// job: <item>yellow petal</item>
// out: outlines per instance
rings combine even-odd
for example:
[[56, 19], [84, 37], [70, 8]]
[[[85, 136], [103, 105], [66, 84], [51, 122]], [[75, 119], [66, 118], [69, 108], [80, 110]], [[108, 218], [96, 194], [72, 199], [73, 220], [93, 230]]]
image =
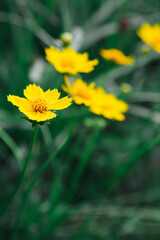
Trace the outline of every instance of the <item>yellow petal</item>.
[[48, 106], [48, 110], [59, 110], [64, 109], [71, 105], [72, 98], [64, 97], [65, 98], [60, 98], [62, 99], [58, 100], [52, 104]]
[[57, 101], [60, 96], [60, 94], [57, 89], [49, 90], [51, 89], [47, 90], [48, 91], [44, 92], [44, 98], [47, 104], [49, 105], [56, 101]]
[[80, 97], [76, 96], [74, 97], [73, 98], [74, 102], [79, 105], [84, 103], [84, 99]]
[[129, 106], [129, 105], [122, 101], [119, 101], [119, 110], [122, 112], [126, 112], [128, 110]]
[[129, 65], [133, 63], [134, 62], [134, 58], [130, 56], [126, 56], [123, 52], [117, 49], [102, 49], [100, 50], [100, 54], [104, 59], [109, 60], [111, 60], [118, 64], [127, 65]]
[[79, 105], [83, 104], [87, 106], [90, 106], [91, 102], [91, 100], [90, 99], [86, 99], [78, 96], [74, 96], [76, 97], [73, 97], [74, 102]]
[[34, 120], [38, 122], [45, 121], [56, 117], [56, 114], [50, 111], [42, 112], [44, 113], [36, 112], [32, 112], [24, 110], [19, 110], [22, 112], [31, 120]]
[[95, 114], [99, 115], [102, 114], [102, 110], [97, 106], [96, 105], [92, 105], [91, 107], [90, 105], [90, 111], [94, 113]]
[[93, 82], [92, 81], [89, 85], [90, 88], [94, 88], [95, 87], [95, 83]]
[[7, 100], [9, 101], [14, 105], [18, 107], [23, 107], [27, 109], [28, 110], [32, 110], [32, 102], [30, 100], [16, 96], [12, 95], [8, 95], [10, 96], [7, 96]]
[[124, 115], [120, 113], [116, 113], [114, 117], [115, 120], [120, 121], [124, 121], [125, 120], [125, 116]]
[[36, 84], [31, 85], [30, 83], [29, 87], [28, 85], [24, 91], [24, 96], [30, 100], [32, 101], [36, 99], [43, 98], [44, 96], [44, 92], [40, 87], [35, 85]]
[[45, 48], [45, 51], [46, 55], [51, 55], [54, 54], [52, 55], [59, 53], [60, 51], [52, 46], [48, 47], [50, 48]]
[[67, 73], [72, 75], [76, 75], [78, 71], [77, 70], [76, 68], [72, 68], [67, 66], [65, 67], [63, 67], [59, 64], [55, 64], [54, 66], [56, 70], [62, 73], [66, 74]]

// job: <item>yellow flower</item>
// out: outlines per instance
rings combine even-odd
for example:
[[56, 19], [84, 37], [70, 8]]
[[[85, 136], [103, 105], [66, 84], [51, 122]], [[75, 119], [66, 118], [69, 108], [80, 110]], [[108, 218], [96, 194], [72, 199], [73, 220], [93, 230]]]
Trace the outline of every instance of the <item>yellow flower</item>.
[[125, 56], [123, 52], [117, 49], [101, 49], [100, 51], [100, 55], [106, 60], [110, 60], [115, 62], [116, 64], [125, 65], [129, 65], [133, 63], [134, 62], [134, 58], [130, 56]]
[[94, 113], [95, 114], [104, 116], [106, 118], [119, 121], [123, 121], [125, 118], [124, 114], [122, 114], [128, 110], [128, 105], [124, 102], [118, 99], [112, 94], [106, 93], [102, 87], [98, 87], [96, 90], [94, 97], [90, 106], [90, 111]]
[[152, 27], [149, 23], [145, 23], [137, 30], [137, 34], [141, 39], [142, 41], [146, 43], [150, 46], [156, 51], [160, 53], [160, 24], [154, 24]]
[[88, 73], [94, 70], [94, 66], [95, 66], [98, 64], [98, 60], [96, 59], [89, 61], [88, 57], [88, 53], [83, 53], [83, 54], [75, 52], [71, 47], [68, 47], [64, 49], [61, 51], [51, 46], [50, 48], [46, 48], [45, 51], [46, 55], [46, 59], [53, 65], [57, 71], [61, 73], [70, 74], [74, 75], [81, 72], [82, 73]]
[[81, 79], [76, 79], [73, 83], [73, 85], [71, 85], [67, 77], [65, 77], [64, 80], [66, 85], [62, 85], [62, 89], [66, 92], [72, 96], [72, 98], [76, 104], [83, 104], [87, 106], [89, 106], [90, 105], [93, 98], [94, 92], [95, 83], [93, 82], [88, 85]]
[[24, 96], [27, 98], [24, 98], [12, 95], [7, 96], [8, 101], [9, 101], [14, 105], [18, 107], [20, 111], [26, 115], [30, 120], [34, 120], [38, 122], [45, 121], [56, 117], [56, 114], [49, 110], [59, 110], [64, 109], [71, 105], [71, 98], [66, 97], [59, 99], [60, 95], [60, 94], [57, 89], [50, 90], [50, 89], [44, 92], [40, 87], [35, 85], [34, 83], [33, 85], [29, 84], [24, 91]]
[[93, 82], [88, 85], [81, 79], [76, 79], [73, 83], [73, 85], [71, 85], [67, 77], [65, 77], [65, 84], [67, 85], [62, 85], [63, 90], [71, 95], [76, 104], [83, 104], [89, 107], [91, 112], [95, 114], [104, 116], [106, 118], [114, 120], [122, 121], [126, 118], [125, 117], [123, 113], [127, 111], [128, 109], [128, 105], [124, 102], [118, 99], [112, 94], [107, 94], [102, 87], [99, 87], [95, 88], [95, 83]]

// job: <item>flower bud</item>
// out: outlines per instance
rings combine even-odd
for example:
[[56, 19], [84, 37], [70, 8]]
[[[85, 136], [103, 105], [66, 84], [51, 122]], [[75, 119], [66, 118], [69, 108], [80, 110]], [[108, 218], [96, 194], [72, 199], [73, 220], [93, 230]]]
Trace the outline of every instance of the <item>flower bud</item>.
[[60, 37], [60, 38], [65, 45], [66, 45], [70, 44], [73, 39], [73, 34], [68, 32], [65, 32], [61, 34]]
[[145, 54], [147, 54], [151, 51], [151, 47], [149, 45], [143, 44], [141, 48], [141, 52]]
[[127, 94], [131, 93], [132, 89], [131, 85], [127, 83], [124, 83], [120, 85], [120, 90], [123, 94]]

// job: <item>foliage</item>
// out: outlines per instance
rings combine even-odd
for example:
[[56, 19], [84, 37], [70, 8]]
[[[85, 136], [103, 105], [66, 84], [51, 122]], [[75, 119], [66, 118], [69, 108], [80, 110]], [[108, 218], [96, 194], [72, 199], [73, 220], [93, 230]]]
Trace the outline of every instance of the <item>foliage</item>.
[[[45, 90], [56, 88], [60, 91], [63, 83], [63, 76], [55, 70], [53, 66], [45, 60], [44, 49], [50, 46], [61, 47], [60, 35], [64, 32], [69, 32], [73, 33], [72, 47], [77, 51], [82, 52], [87, 51], [91, 59], [99, 58], [99, 64], [92, 73], [81, 75], [88, 84], [94, 81], [97, 86], [101, 86], [108, 92], [113, 93], [130, 106], [124, 122], [111, 121], [99, 116], [93, 115], [86, 107], [74, 105], [60, 112], [50, 124], [41, 126], [33, 151], [31, 161], [26, 173], [24, 181], [7, 211], [0, 219], [0, 239], [21, 239], [25, 240], [56, 239], [96, 240], [103, 239], [160, 239], [160, 233], [160, 192], [159, 185], [160, 177], [159, 146], [160, 98], [159, 94], [160, 86], [159, 78], [160, 74], [160, 54], [151, 50], [145, 54], [142, 50], [143, 43], [135, 33], [144, 21], [153, 24], [159, 21], [159, 10], [160, 4], [158, 0], [135, 1], [123, 0], [56, 0], [36, 0], [10, 1], [1, 0], [0, 23], [1, 32], [0, 43], [0, 89], [1, 93], [0, 110], [0, 152], [1, 166], [0, 183], [1, 187], [0, 198], [2, 207], [14, 190], [24, 165], [33, 131], [30, 122], [21, 119], [22, 115], [7, 101], [7, 95], [11, 93], [18, 96], [27, 85], [34, 82], [39, 85]], [[106, 61], [100, 57], [99, 52], [103, 48], [116, 48], [122, 50], [127, 56], [134, 55], [136, 60], [132, 66], [121, 66]], [[121, 91], [121, 85], [125, 83], [131, 84], [132, 90], [127, 94]], [[63, 92], [62, 97], [67, 95]]]

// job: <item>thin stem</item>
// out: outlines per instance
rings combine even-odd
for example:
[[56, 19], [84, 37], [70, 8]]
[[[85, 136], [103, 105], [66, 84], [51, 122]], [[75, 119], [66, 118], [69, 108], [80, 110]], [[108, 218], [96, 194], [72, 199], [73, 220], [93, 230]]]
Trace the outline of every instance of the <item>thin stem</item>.
[[45, 170], [49, 165], [50, 164], [52, 163], [55, 158], [67, 144], [69, 141], [72, 134], [73, 129], [74, 127], [74, 123], [71, 128], [67, 137], [60, 147], [55, 151], [54, 151], [48, 159], [36, 172], [31, 183], [30, 183], [25, 191], [24, 195], [22, 199], [20, 208], [17, 220], [15, 226], [13, 235], [13, 239], [15, 239], [17, 233], [21, 226], [19, 219], [22, 219], [23, 212], [26, 205], [29, 194], [36, 182], [40, 176]]
[[37, 180], [40, 176], [45, 170], [49, 165], [51, 163], [52, 163], [55, 158], [60, 151], [61, 153], [61, 151], [65, 146], [68, 142], [72, 133], [72, 128], [74, 127], [72, 127], [66, 139], [60, 147], [54, 152], [53, 152], [46, 162], [39, 168], [35, 174], [35, 175], [31, 183], [28, 187], [26, 191], [27, 196], [28, 194], [29, 193], [36, 182]]
[[88, 141], [88, 143], [85, 148], [84, 152], [76, 169], [73, 176], [72, 175], [71, 183], [68, 194], [67, 195], [66, 200], [67, 202], [71, 201], [76, 190], [79, 184], [81, 178], [85, 170], [89, 160], [92, 152], [95, 146], [95, 144], [99, 135], [100, 130], [99, 125], [93, 132], [90, 137]]
[[8, 200], [1, 209], [0, 212], [0, 216], [1, 216], [6, 212], [12, 201], [19, 189], [24, 179], [25, 173], [28, 165], [30, 161], [33, 148], [36, 138], [38, 130], [38, 126], [36, 126], [35, 129], [32, 141], [28, 154], [25, 164], [24, 168], [22, 172], [19, 180], [15, 189], [13, 193]]
[[[67, 195], [65, 199], [65, 203], [67, 203], [71, 202], [78, 187], [80, 183], [82, 177], [86, 169], [88, 163], [90, 159], [92, 153], [94, 149], [98, 139], [101, 128], [99, 125], [97, 125], [90, 136], [89, 137], [81, 158], [80, 157], [79, 163], [76, 168], [71, 179], [70, 184]], [[53, 232], [56, 226], [54, 219], [51, 219], [51, 223], [48, 225], [47, 230], [45, 233], [45, 237], [46, 235], [48, 239], [51, 239], [52, 232]], [[66, 215], [66, 212], [64, 211], [61, 216], [60, 215], [57, 219], [57, 225], [60, 220], [65, 219]], [[55, 211], [56, 207], [56, 205], [49, 209], [53, 212], [52, 213]]]

